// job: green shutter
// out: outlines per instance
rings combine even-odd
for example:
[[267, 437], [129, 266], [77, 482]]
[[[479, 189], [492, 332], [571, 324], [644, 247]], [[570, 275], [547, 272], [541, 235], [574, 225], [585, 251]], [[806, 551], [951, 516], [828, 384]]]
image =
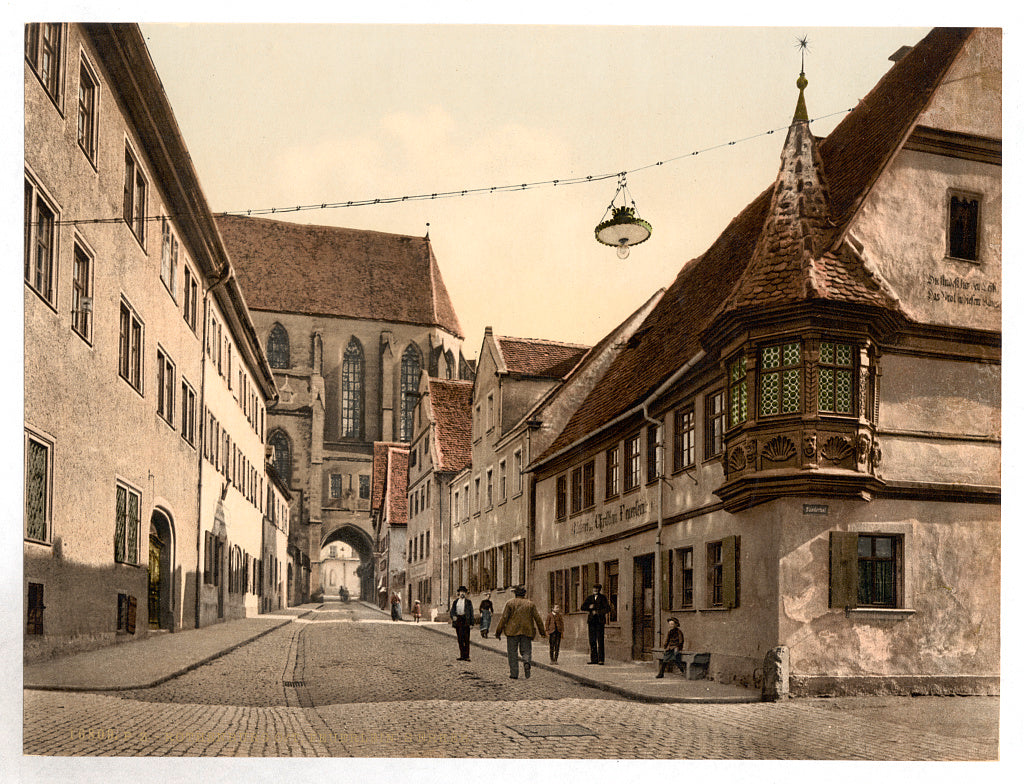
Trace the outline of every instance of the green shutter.
[[854, 532], [842, 532], [832, 531], [830, 535], [830, 571], [829, 606], [835, 608], [846, 608], [855, 607], [857, 603], [858, 567], [858, 534]]
[[664, 611], [671, 608], [671, 587], [672, 583], [671, 564], [671, 550], [663, 550], [661, 554], [662, 561], [661, 580], [661, 589], [662, 593], [661, 608]]
[[729, 536], [722, 539], [722, 592], [723, 608], [730, 609], [737, 606], [737, 575], [738, 566], [736, 557], [737, 547], [737, 536]]

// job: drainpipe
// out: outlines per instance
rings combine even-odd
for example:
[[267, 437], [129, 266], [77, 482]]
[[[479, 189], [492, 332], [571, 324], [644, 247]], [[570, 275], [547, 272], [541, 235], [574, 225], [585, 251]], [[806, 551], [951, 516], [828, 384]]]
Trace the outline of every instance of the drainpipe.
[[198, 461], [197, 516], [197, 571], [195, 583], [195, 615], [194, 622], [195, 628], [200, 628], [201, 586], [203, 576], [201, 572], [202, 556], [202, 501], [204, 445], [208, 436], [205, 413], [205, 388], [208, 332], [210, 316], [210, 296], [214, 289], [226, 283], [234, 273], [231, 267], [228, 263], [222, 276], [208, 287], [204, 294], [203, 302], [204, 308], [201, 353], [200, 389], [198, 410], [201, 417], [200, 432], [200, 442], [197, 449]]
[[647, 422], [658, 427], [658, 440], [656, 446], [656, 459], [658, 470], [657, 529], [655, 542], [654, 587], [653, 595], [654, 605], [655, 638], [653, 648], [659, 648], [662, 640], [662, 562], [663, 503], [664, 473], [665, 462], [664, 457], [664, 424], [648, 415], [648, 401], [644, 401], [642, 408], [642, 415]]

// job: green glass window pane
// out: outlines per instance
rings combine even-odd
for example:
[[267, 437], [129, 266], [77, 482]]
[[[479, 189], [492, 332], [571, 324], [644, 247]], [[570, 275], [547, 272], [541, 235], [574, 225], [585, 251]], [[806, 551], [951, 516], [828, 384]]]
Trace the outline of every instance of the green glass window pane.
[[742, 378], [746, 373], [746, 357], [744, 356], [732, 363], [730, 370], [730, 379], [732, 383]]
[[841, 344], [836, 345], [836, 364], [847, 367], [852, 366], [853, 362], [853, 357], [852, 346]]
[[746, 385], [745, 381], [731, 388], [730, 393], [730, 425], [733, 426], [747, 420], [747, 400]]
[[800, 360], [800, 343], [790, 343], [783, 346], [782, 359], [782, 364], [785, 366], [790, 366], [799, 364]]
[[836, 391], [835, 408], [836, 412], [850, 414], [853, 410], [853, 394], [852, 373], [849, 371], [836, 371]]
[[25, 502], [26, 526], [26, 536], [32, 539], [45, 540], [47, 533], [46, 511], [47, 507], [47, 459], [48, 447], [33, 440], [29, 440], [26, 473]]
[[125, 536], [127, 501], [127, 494], [126, 489], [118, 486], [117, 490], [114, 546], [115, 552], [115, 560], [121, 562], [125, 561]]
[[832, 364], [835, 358], [835, 344], [823, 342], [820, 347], [820, 362]]
[[780, 346], [771, 346], [763, 349], [762, 354], [762, 367], [766, 369], [771, 369], [779, 366], [780, 358]]
[[831, 368], [819, 368], [819, 396], [818, 407], [820, 411], [834, 411], [834, 377], [835, 371]]
[[132, 563], [137, 563], [139, 524], [139, 499], [138, 495], [134, 493], [130, 493], [128, 497], [128, 512], [126, 524], [127, 530], [126, 557], [126, 561]]
[[780, 413], [779, 406], [779, 388], [780, 378], [778, 373], [770, 373], [762, 376], [761, 385], [761, 395], [760, 416], [772, 416]]
[[800, 370], [788, 370], [783, 372], [782, 391], [782, 409], [783, 413], [792, 413], [800, 410]]

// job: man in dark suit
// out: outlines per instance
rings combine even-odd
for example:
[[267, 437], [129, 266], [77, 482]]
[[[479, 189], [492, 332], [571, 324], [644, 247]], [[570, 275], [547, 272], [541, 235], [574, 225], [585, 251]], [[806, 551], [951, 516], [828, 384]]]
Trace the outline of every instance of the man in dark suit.
[[458, 591], [458, 596], [454, 601], [449, 612], [452, 624], [456, 632], [460, 652], [459, 661], [470, 661], [469, 652], [470, 631], [473, 621], [473, 607], [471, 602], [467, 597], [468, 592], [466, 586], [459, 586]]
[[588, 613], [588, 633], [590, 649], [590, 659], [589, 664], [596, 664], [603, 665], [605, 656], [604, 647], [604, 634], [606, 617], [612, 608], [607, 598], [601, 592], [602, 585], [595, 583], [592, 595], [585, 600], [581, 606], [581, 611]]

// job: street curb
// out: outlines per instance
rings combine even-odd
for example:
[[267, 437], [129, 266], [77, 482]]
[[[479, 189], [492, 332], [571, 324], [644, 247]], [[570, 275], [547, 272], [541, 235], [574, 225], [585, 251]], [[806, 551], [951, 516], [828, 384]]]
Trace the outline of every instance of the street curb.
[[[544, 663], [533, 661], [532, 667], [542, 669], [576, 681], [584, 685], [603, 691], [616, 694], [634, 701], [655, 704], [678, 703], [719, 704], [742, 703], [755, 703], [763, 701], [758, 697], [677, 697], [667, 696], [661, 697], [639, 693], [627, 689], [563, 670]], [[506, 658], [505, 654], [470, 639], [470, 645]], [[425, 630], [448, 637], [452, 637], [447, 631], [422, 625]]]
[[299, 615], [263, 630], [251, 637], [233, 644], [198, 661], [190, 664], [176, 671], [150, 682], [139, 685], [95, 687], [63, 686], [34, 686], [23, 685], [23, 689], [37, 691], [72, 692], [110, 692], [136, 690], [152, 688], [194, 670], [281, 628], [297, 619], [311, 614], [312, 609]]

